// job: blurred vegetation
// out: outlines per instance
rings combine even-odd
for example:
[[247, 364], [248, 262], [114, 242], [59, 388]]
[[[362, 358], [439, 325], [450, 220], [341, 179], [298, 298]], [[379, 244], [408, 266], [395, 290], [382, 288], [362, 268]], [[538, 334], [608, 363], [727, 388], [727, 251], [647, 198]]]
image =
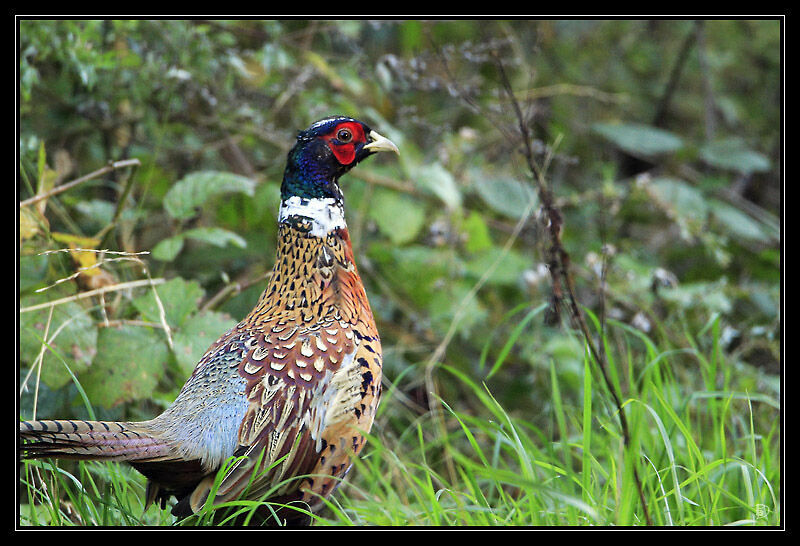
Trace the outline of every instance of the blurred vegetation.
[[[564, 219], [563, 243], [571, 258], [579, 299], [589, 312], [611, 358], [623, 400], [649, 401], [650, 392], [692, 427], [670, 426], [665, 435], [692, 435], [699, 453], [745, 450], [760, 477], [754, 489], [780, 494], [781, 244], [781, 22], [777, 20], [657, 21], [304, 21], [126, 21], [20, 20], [19, 25], [19, 199], [34, 199], [19, 212], [20, 416], [148, 419], [170, 404], [206, 347], [250, 310], [274, 261], [279, 190], [286, 155], [298, 129], [335, 112], [360, 118], [399, 145], [401, 157], [368, 160], [341, 180], [354, 249], [384, 344], [385, 394], [372, 445], [388, 445], [396, 452], [417, 441], [415, 426], [424, 421], [431, 468], [448, 467], [451, 434], [471, 419], [496, 419], [483, 397], [488, 391], [506, 416], [533, 430], [531, 444], [586, 441], [587, 426], [617, 446], [615, 410], [598, 378], [588, 391], [584, 347], [564, 314], [559, 324], [545, 309], [552, 297], [536, 190], [519, 152], [516, 118], [499, 80], [497, 62], [503, 62], [534, 137], [533, 145]], [[680, 523], [718, 524], [749, 519], [753, 506], [722, 507], [723, 519], [697, 517]], [[646, 477], [646, 489], [681, 515], [684, 500], [659, 491]], [[139, 163], [115, 165], [59, 194], [51, 189], [128, 158]], [[80, 299], [75, 294], [149, 279], [155, 281]], [[594, 421], [581, 422], [591, 392]], [[654, 368], [669, 376], [668, 386], [651, 379]], [[659, 432], [649, 420], [640, 433], [658, 438]], [[779, 504], [760, 523], [779, 522]], [[659, 472], [671, 461], [649, 459]], [[563, 458], [566, 469], [582, 459]], [[645, 411], [630, 403], [625, 412]]]

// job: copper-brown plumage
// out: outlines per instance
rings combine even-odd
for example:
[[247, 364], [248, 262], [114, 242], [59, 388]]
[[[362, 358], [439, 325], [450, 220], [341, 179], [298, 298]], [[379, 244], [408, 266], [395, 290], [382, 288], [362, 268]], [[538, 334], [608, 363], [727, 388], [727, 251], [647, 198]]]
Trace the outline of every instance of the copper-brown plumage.
[[[240, 498], [260, 499], [314, 509], [335, 489], [364, 445], [364, 434], [371, 429], [381, 392], [381, 342], [358, 270], [343, 213], [338, 177], [372, 152], [397, 148], [359, 121], [335, 116], [316, 123], [298, 137], [298, 143], [290, 153], [282, 193], [283, 200], [276, 261], [267, 286], [254, 308], [240, 323], [220, 337], [202, 357], [173, 404], [165, 412], [149, 421], [130, 423], [60, 420], [21, 422], [19, 427], [24, 456], [127, 461], [148, 478], [148, 502], [178, 497], [173, 513], [181, 517], [195, 513], [206, 503], [219, 467], [233, 454], [241, 457], [227, 472], [212, 501], [218, 503]], [[288, 521], [296, 520], [291, 511], [277, 511]]]

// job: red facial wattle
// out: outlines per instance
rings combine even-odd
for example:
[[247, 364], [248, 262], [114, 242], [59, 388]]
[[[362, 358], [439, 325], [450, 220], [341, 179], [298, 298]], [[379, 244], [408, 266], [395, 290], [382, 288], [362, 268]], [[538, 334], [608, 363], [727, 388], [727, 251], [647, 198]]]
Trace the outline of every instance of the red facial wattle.
[[[330, 149], [337, 159], [343, 165], [348, 165], [355, 160], [356, 152], [356, 145], [366, 143], [366, 136], [362, 125], [354, 122], [344, 122], [339, 124], [329, 133], [323, 137]], [[339, 138], [348, 136], [349, 134], [349, 138]]]

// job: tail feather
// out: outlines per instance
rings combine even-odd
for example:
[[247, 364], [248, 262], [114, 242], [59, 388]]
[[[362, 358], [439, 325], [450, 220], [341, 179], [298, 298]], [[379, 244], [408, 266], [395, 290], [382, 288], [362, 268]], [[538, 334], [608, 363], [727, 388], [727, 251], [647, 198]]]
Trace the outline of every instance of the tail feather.
[[20, 422], [19, 429], [20, 438], [24, 442], [19, 446], [25, 458], [99, 459], [113, 461], [153, 461], [174, 459], [175, 455], [167, 443], [137, 427], [135, 423], [73, 420], [39, 420]]

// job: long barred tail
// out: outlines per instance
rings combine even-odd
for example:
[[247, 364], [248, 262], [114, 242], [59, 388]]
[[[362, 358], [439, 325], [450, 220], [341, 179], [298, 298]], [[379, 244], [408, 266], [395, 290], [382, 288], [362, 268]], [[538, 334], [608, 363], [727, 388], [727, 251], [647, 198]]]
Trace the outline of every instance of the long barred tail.
[[113, 461], [152, 461], [170, 458], [170, 448], [166, 443], [138, 428], [135, 423], [73, 420], [39, 420], [20, 422], [19, 429], [21, 442], [19, 446], [24, 458], [99, 459]]

